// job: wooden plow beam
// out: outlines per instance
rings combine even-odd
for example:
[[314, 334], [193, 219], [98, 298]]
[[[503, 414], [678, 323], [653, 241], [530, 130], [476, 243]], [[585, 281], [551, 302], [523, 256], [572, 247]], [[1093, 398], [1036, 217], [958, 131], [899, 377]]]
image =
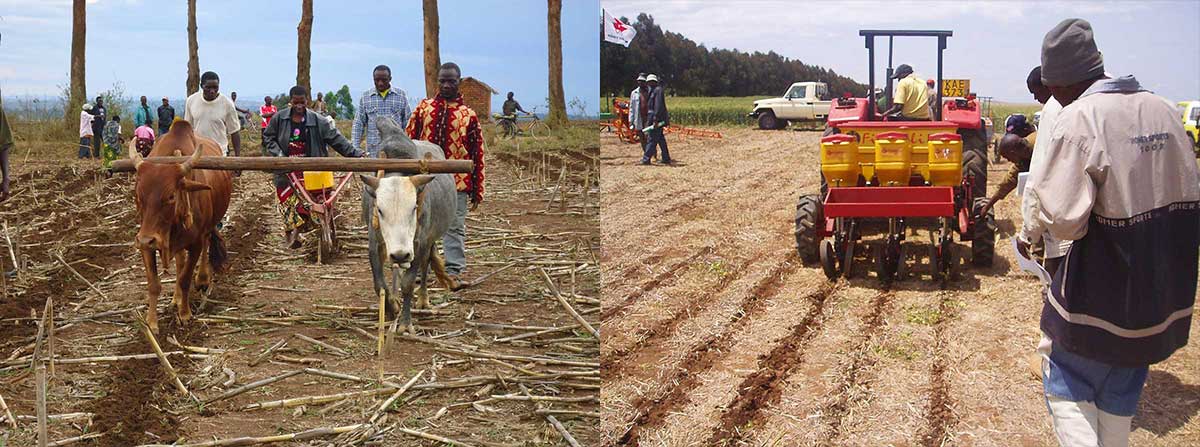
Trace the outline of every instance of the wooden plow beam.
[[717, 138], [719, 139], [724, 138], [720, 132], [708, 130], [676, 126], [669, 126], [664, 129], [664, 134], [677, 134], [683, 136], [688, 136], [712, 138]]
[[[224, 157], [212, 156], [198, 158], [193, 167], [197, 169], [257, 171], [327, 171], [350, 172], [372, 172], [383, 171], [413, 174], [426, 173], [436, 174], [451, 173], [469, 173], [473, 171], [473, 162], [469, 160], [435, 160], [317, 157]], [[186, 156], [156, 156], [143, 159], [148, 163], [178, 164], [191, 159]], [[134, 162], [128, 158], [112, 162], [113, 172], [134, 172]]]

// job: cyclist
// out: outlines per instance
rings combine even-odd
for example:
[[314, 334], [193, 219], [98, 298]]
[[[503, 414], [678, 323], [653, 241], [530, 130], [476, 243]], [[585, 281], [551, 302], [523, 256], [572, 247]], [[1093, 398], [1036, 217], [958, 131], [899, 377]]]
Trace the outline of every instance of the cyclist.
[[500, 119], [509, 123], [511, 125], [505, 127], [509, 129], [514, 133], [518, 131], [516, 120], [517, 118], [516, 112], [519, 111], [527, 115], [532, 115], [531, 113], [524, 110], [519, 103], [519, 102], [514, 99], [514, 92], [508, 92], [506, 101], [502, 104], [502, 115]]

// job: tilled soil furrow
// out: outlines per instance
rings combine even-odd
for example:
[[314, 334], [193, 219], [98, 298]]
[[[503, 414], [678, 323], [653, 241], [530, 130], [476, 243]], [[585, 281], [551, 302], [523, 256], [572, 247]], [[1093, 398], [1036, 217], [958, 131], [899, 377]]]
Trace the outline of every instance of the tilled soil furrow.
[[[73, 297], [77, 292], [84, 291], [90, 294], [89, 287], [64, 268], [57, 268], [42, 278], [37, 278], [27, 285], [23, 293], [0, 304], [0, 318], [6, 319], [28, 317], [31, 308], [40, 310], [49, 296], [55, 298], [56, 314], [58, 309], [70, 303], [62, 297]], [[46, 236], [27, 238], [26, 243], [52, 238], [61, 238], [56, 246], [64, 249], [64, 256], [73, 259], [87, 259], [88, 263], [100, 267], [102, 273], [119, 268], [125, 263], [124, 259], [128, 252], [124, 247], [99, 247], [80, 246], [78, 242], [101, 236], [107, 241], [131, 241], [134, 233], [127, 227], [118, 226], [117, 233], [99, 233], [95, 231], [52, 231]], [[37, 330], [34, 321], [25, 321], [21, 323], [0, 326], [0, 338], [7, 343], [27, 343]], [[80, 207], [58, 214], [50, 228], [61, 228], [64, 222], [85, 222], [99, 224], [102, 216], [95, 214], [92, 209]], [[51, 253], [58, 250], [43, 244], [39, 249], [24, 249], [22, 255], [39, 262], [57, 264]], [[110, 188], [102, 198], [108, 198], [124, 193], [124, 188]], [[77, 271], [87, 272], [82, 266], [76, 266]]]
[[686, 259], [673, 264], [642, 285], [636, 290], [622, 298], [619, 304], [605, 309], [601, 313], [601, 322], [602, 324], [620, 312], [632, 305], [647, 292], [656, 288], [677, 278], [677, 272], [682, 269], [694, 264], [699, 259], [712, 253], [713, 247], [705, 247], [705, 248], [693, 254]]
[[[55, 174], [52, 180], [44, 182], [40, 181], [33, 187], [42, 187], [52, 190], [55, 194], [45, 193], [37, 199], [34, 206], [22, 209], [13, 220], [17, 222], [24, 222], [53, 210], [62, 205], [62, 201], [78, 195], [87, 190], [99, 180], [99, 175], [90, 171], [76, 172], [69, 167], [62, 167]], [[48, 177], [43, 175], [43, 179]]]
[[[178, 397], [156, 359], [120, 362], [111, 365], [106, 375], [108, 392], [102, 397], [91, 402], [88, 411], [98, 414], [94, 422], [96, 431], [109, 432], [107, 436], [98, 439], [100, 446], [113, 447], [134, 445], [161, 440], [151, 438], [150, 433], [162, 439], [175, 439], [179, 437], [180, 420], [170, 412], [167, 403]], [[237, 254], [226, 272], [215, 274], [213, 297], [224, 302], [235, 302], [241, 296], [238, 275], [253, 265], [256, 245], [268, 234], [261, 210], [272, 198], [268, 195], [258, 194], [239, 209], [240, 213], [232, 219], [232, 231], [227, 232], [226, 249]], [[161, 331], [156, 337], [161, 340], [174, 336], [183, 344], [203, 346], [207, 335], [202, 324], [192, 320], [187, 326], [180, 326], [175, 317], [174, 306], [169, 306], [166, 312], [159, 312]], [[119, 355], [151, 353], [149, 343], [136, 332], [132, 342], [120, 346]], [[145, 290], [130, 290], [136, 296], [141, 297]], [[197, 303], [199, 292], [192, 291], [192, 301]], [[178, 371], [184, 369], [187, 363], [174, 365]], [[246, 200], [236, 196], [233, 200]]]
[[617, 445], [638, 445], [641, 429], [659, 425], [667, 415], [679, 408], [687, 402], [689, 393], [700, 384], [699, 377], [701, 373], [711, 368], [723, 352], [729, 349], [734, 342], [734, 335], [741, 331], [747, 323], [764, 308], [766, 304], [778, 291], [785, 279], [799, 268], [801, 263], [793, 255], [789, 255], [785, 260], [773, 266], [768, 274], [754, 286], [742, 301], [740, 307], [743, 311], [730, 316], [722, 331], [706, 338], [692, 348], [679, 364], [674, 375], [664, 382], [670, 386], [660, 398], [642, 396], [635, 401], [633, 406], [636, 416], [630, 427], [617, 442]]
[[855, 388], [862, 385], [859, 381], [859, 373], [871, 363], [870, 343], [884, 321], [884, 316], [889, 310], [894, 293], [886, 290], [877, 294], [871, 301], [871, 312], [864, 317], [862, 327], [858, 332], [859, 336], [853, 348], [847, 356], [847, 364], [836, 378], [832, 400], [823, 405], [820, 412], [822, 420], [827, 426], [820, 437], [822, 446], [837, 446], [843, 422], [853, 400], [857, 399]]
[[719, 296], [729, 285], [745, 276], [751, 267], [762, 259], [766, 253], [760, 253], [753, 258], [746, 260], [730, 273], [724, 276], [713, 288], [705, 290], [704, 294], [697, 296], [690, 297], [683, 306], [668, 319], [658, 322], [640, 335], [637, 342], [601, 355], [601, 375], [603, 380], [615, 376], [624, 371], [626, 363], [633, 354], [639, 352], [648, 343], [655, 341], [664, 341], [672, 338], [681, 324], [693, 315], [691, 310], [705, 307], [709, 301]]
[[940, 317], [934, 327], [935, 342], [932, 350], [933, 356], [929, 374], [930, 378], [930, 397], [924, 413], [926, 424], [919, 442], [922, 446], [931, 447], [943, 446], [948, 441], [947, 437], [954, 422], [951, 407], [953, 402], [950, 395], [950, 388], [946, 373], [947, 362], [945, 329], [951, 319], [956, 318], [954, 314], [954, 306], [950, 305], [951, 296], [949, 292], [940, 292], [938, 310]]
[[782, 395], [783, 389], [782, 385], [804, 361], [807, 345], [822, 327], [825, 315], [826, 302], [838, 287], [834, 284], [826, 284], [804, 298], [813, 305], [798, 323], [790, 328], [790, 334], [768, 353], [760, 357], [756, 371], [745, 378], [737, 387], [739, 393], [730, 404], [726, 405], [727, 411], [722, 415], [719, 427], [708, 440], [707, 445], [727, 445], [738, 442], [746, 432], [742, 429], [750, 422], [760, 422], [763, 418], [761, 411], [765, 408], [778, 402]]

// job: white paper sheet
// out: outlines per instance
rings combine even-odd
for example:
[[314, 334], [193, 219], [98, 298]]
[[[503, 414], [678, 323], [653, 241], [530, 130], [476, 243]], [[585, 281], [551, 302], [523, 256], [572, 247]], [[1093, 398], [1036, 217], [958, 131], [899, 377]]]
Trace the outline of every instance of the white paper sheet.
[[1049, 284], [1051, 281], [1051, 276], [1039, 263], [1034, 260], [1024, 256], [1020, 252], [1018, 248], [1018, 238], [1014, 237], [1012, 240], [1013, 249], [1017, 256], [1018, 265], [1021, 269], [1032, 273], [1040, 279], [1041, 279], [1044, 284]]

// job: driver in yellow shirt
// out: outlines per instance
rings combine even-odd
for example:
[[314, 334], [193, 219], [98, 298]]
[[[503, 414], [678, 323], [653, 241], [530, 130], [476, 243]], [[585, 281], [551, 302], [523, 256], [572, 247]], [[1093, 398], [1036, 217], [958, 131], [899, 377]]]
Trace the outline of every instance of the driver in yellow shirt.
[[893, 115], [892, 119], [904, 121], [925, 121], [931, 119], [928, 94], [928, 87], [925, 81], [914, 76], [912, 67], [906, 64], [900, 64], [892, 78], [899, 80], [895, 89], [892, 107], [887, 110], [884, 115], [890, 116], [899, 112], [899, 117]]

